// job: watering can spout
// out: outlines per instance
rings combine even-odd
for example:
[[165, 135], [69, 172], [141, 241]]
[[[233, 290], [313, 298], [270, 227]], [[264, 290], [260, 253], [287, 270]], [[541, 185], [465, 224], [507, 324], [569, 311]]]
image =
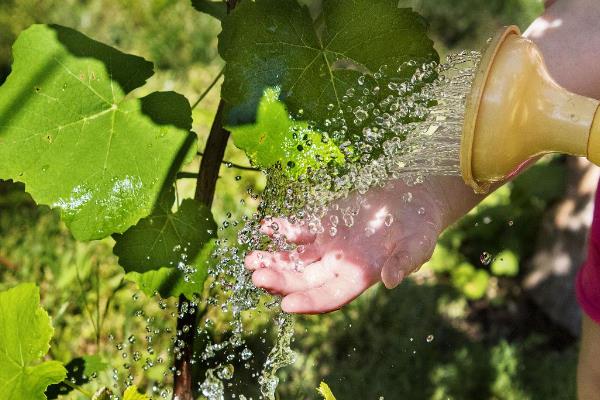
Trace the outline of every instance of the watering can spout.
[[490, 184], [506, 179], [531, 158], [548, 153], [561, 153], [587, 157], [592, 162], [600, 165], [600, 101], [571, 93], [556, 83], [549, 74], [539, 50], [533, 42], [521, 36], [517, 27], [504, 28], [490, 43], [477, 70], [467, 102], [461, 144], [461, 172], [464, 180], [478, 193], [488, 192]]

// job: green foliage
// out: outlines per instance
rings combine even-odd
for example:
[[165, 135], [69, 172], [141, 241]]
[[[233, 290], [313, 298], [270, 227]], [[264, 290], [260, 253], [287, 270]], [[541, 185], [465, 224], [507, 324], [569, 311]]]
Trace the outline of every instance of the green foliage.
[[482, 329], [469, 304], [460, 292], [438, 280], [417, 284], [410, 278], [392, 292], [382, 287], [374, 288], [340, 311], [325, 315], [299, 317], [296, 323], [295, 349], [299, 360], [282, 374], [282, 384], [278, 393], [281, 399], [313, 398], [314, 387], [322, 380], [327, 381], [338, 399], [405, 399], [462, 400], [481, 399], [516, 400], [574, 399], [577, 346], [572, 345], [558, 350], [550, 338], [553, 333], [545, 328], [536, 327], [542, 336], [536, 341], [520, 338], [511, 338], [510, 342], [504, 341], [508, 327], [530, 339], [537, 334], [530, 332], [534, 325], [522, 324], [516, 329], [513, 322], [489, 321], [489, 329]]
[[138, 394], [137, 387], [135, 386], [131, 386], [126, 389], [124, 393], [123, 400], [150, 400], [150, 398], [146, 396], [139, 393]]
[[451, 271], [452, 280], [453, 284], [470, 300], [478, 300], [484, 296], [489, 282], [489, 276], [486, 270], [478, 270], [472, 265], [465, 262], [456, 267]]
[[[152, 75], [152, 65], [141, 58], [127, 55], [94, 41], [75, 31], [58, 26], [36, 25], [23, 32], [15, 44], [13, 71], [0, 90], [0, 142], [0, 176], [24, 182], [36, 202], [58, 208], [77, 239], [84, 240], [103, 238], [115, 232], [122, 232], [150, 212], [162, 188], [191, 154], [195, 140], [188, 132], [191, 127], [190, 109], [186, 99], [174, 93], [155, 93], [142, 99], [131, 99], [124, 97]], [[160, 107], [171, 102], [175, 107]]]
[[203, 74], [206, 65], [217, 61], [216, 36], [219, 30], [219, 22], [209, 16], [199, 14], [192, 11], [188, 0], [69, 0], [40, 2], [36, 0], [1, 0], [0, 5], [0, 82], [3, 82], [3, 70], [10, 65], [10, 47], [20, 32], [34, 23], [56, 23], [76, 29], [101, 41], [152, 60], [159, 70], [158, 75], [171, 79], [175, 76], [176, 83], [184, 83], [179, 90], [188, 87], [193, 91], [199, 89], [195, 86], [202, 83], [196, 77]]
[[330, 388], [325, 382], [321, 382], [319, 388], [317, 389], [318, 393], [322, 396], [324, 400], [336, 400], [336, 399], [332, 392]]
[[513, 252], [509, 250], [505, 250], [498, 254], [494, 259], [491, 265], [491, 271], [494, 275], [499, 276], [506, 276], [513, 277], [518, 275], [519, 269], [519, 263], [518, 256]]
[[114, 254], [119, 257], [119, 263], [128, 273], [125, 277], [137, 283], [142, 291], [151, 296], [156, 292], [165, 297], [177, 296], [182, 293], [191, 298], [194, 293], [201, 293], [207, 274], [208, 263], [214, 244], [211, 239], [216, 237], [217, 226], [209, 209], [200, 202], [190, 199], [184, 199], [176, 212], [171, 211], [176, 195], [172, 189], [165, 192], [151, 215], [141, 220], [123, 234], [115, 234]]
[[494, 31], [504, 25], [517, 25], [524, 30], [543, 10], [543, 0], [490, 0], [486, 1], [472, 0], [400, 0], [400, 5], [413, 8], [427, 19], [433, 36], [440, 39], [445, 46], [452, 48], [479, 48], [484, 45], [487, 38], [493, 35]]
[[40, 307], [40, 300], [39, 289], [33, 284], [26, 283], [0, 293], [0, 355], [0, 386], [2, 390], [1, 399], [26, 399], [31, 400], [46, 399], [44, 392], [49, 385], [60, 382], [66, 378], [66, 370], [60, 362], [54, 361], [47, 361], [39, 363], [40, 358], [44, 357], [49, 349], [49, 344], [54, 331], [50, 318], [45, 310]]
[[327, 164], [343, 164], [344, 156], [338, 147], [330, 140], [325, 141], [321, 134], [310, 129], [307, 123], [291, 119], [284, 104], [278, 100], [279, 89], [267, 88], [258, 106], [256, 123], [251, 125], [233, 126], [227, 128], [231, 131], [235, 145], [244, 150], [254, 165], [264, 169], [280, 165], [287, 176], [294, 179], [307, 173], [311, 167], [314, 171]]
[[[464, 294], [469, 299], [478, 298], [486, 292], [480, 285], [489, 283], [489, 274], [506, 279], [517, 278], [520, 272], [520, 266], [533, 252], [541, 219], [546, 209], [564, 194], [565, 176], [564, 157], [550, 157], [542, 160], [520, 175], [512, 182], [503, 186], [490, 195], [465, 217], [445, 232], [440, 239], [431, 260], [425, 265], [439, 275], [448, 275], [459, 290], [469, 290], [470, 294]], [[487, 252], [492, 262], [481, 262]], [[458, 271], [456, 266], [463, 266]]]
[[137, 283], [138, 287], [148, 296], [152, 296], [157, 292], [162, 298], [175, 297], [181, 294], [185, 295], [188, 299], [192, 299], [195, 294], [201, 294], [203, 289], [203, 285], [207, 277], [209, 267], [213, 264], [212, 254], [215, 248], [216, 240], [212, 239], [205, 243], [201, 250], [195, 257], [192, 262], [188, 264], [193, 270], [187, 274], [175, 267], [164, 267], [157, 270], [153, 270], [142, 273], [134, 272], [130, 272], [125, 275], [126, 279]]
[[228, 124], [235, 125], [254, 121], [259, 102], [266, 87], [281, 87], [280, 97], [292, 114], [317, 123], [316, 127], [324, 127], [326, 117], [345, 111], [341, 100], [347, 90], [355, 86], [358, 78], [364, 73], [373, 75], [385, 65], [395, 70], [404, 62], [411, 60], [421, 63], [438, 59], [433, 44], [426, 34], [426, 23], [420, 16], [409, 9], [400, 9], [394, 0], [357, 0], [350, 2], [343, 0], [324, 1], [321, 14], [314, 22], [307, 8], [299, 5], [296, 0], [258, 0], [241, 2], [231, 15], [222, 21], [223, 30], [219, 37], [219, 53], [226, 62], [225, 79], [222, 90], [222, 97], [229, 105]]
[[119, 263], [127, 271], [145, 272], [149, 270], [154, 270], [164, 267], [175, 267], [180, 263], [186, 263], [194, 259], [204, 246], [211, 238], [216, 237], [216, 225], [209, 209], [197, 200], [185, 199], [174, 214], [171, 209], [174, 199], [174, 193], [171, 189], [169, 194], [158, 205], [151, 215], [143, 219], [124, 233], [114, 235], [115, 241], [114, 253], [119, 257]]

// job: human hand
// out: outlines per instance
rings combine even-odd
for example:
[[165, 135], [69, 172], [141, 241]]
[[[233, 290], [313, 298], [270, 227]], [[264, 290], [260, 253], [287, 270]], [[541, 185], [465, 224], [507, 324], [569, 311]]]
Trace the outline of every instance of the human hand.
[[253, 271], [252, 279], [256, 286], [261, 287], [272, 293], [283, 296], [281, 307], [285, 312], [310, 314], [329, 312], [340, 308], [351, 301], [372, 285], [381, 280], [389, 289], [397, 286], [404, 277], [419, 267], [431, 257], [437, 238], [446, 224], [446, 218], [450, 213], [445, 196], [440, 191], [440, 180], [430, 179], [421, 184], [410, 186], [401, 181], [392, 181], [382, 188], [373, 188], [363, 195], [354, 192], [347, 198], [330, 205], [328, 214], [321, 220], [322, 232], [317, 234], [306, 225], [292, 224], [284, 219], [276, 219], [262, 223], [261, 231], [270, 236], [282, 235], [289, 242], [297, 245], [296, 250], [275, 252], [255, 251], [247, 255], [245, 262], [247, 268]]

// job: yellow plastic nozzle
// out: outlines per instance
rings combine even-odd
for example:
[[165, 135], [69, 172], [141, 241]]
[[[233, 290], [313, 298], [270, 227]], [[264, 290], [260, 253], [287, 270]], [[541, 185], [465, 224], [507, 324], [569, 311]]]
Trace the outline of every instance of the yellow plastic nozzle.
[[533, 42], [521, 36], [517, 27], [512, 26], [502, 30], [490, 43], [481, 60], [467, 101], [461, 145], [461, 171], [464, 181], [477, 192], [487, 192], [491, 183], [504, 180], [516, 171], [528, 160], [539, 155], [555, 152], [587, 157], [596, 164], [600, 164], [600, 122], [599, 101], [574, 94], [561, 87], [550, 77], [540, 52]]

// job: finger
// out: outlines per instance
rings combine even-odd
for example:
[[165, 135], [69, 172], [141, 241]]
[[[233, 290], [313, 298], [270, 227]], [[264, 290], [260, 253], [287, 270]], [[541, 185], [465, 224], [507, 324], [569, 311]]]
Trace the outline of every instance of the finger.
[[264, 289], [273, 294], [286, 295], [291, 293], [304, 291], [321, 286], [328, 280], [332, 278], [332, 274], [326, 272], [325, 268], [318, 262], [311, 265], [301, 272], [293, 270], [283, 270], [264, 268], [259, 269], [253, 272], [252, 279], [255, 285]]
[[330, 312], [337, 310], [360, 295], [368, 286], [354, 285], [350, 284], [347, 280], [339, 278], [327, 281], [324, 285], [301, 292], [296, 292], [284, 297], [281, 304], [282, 310], [289, 313], [314, 314]]
[[413, 271], [417, 269], [431, 258], [436, 244], [437, 235], [432, 233], [421, 235], [414, 235], [407, 238], [397, 245], [393, 256], [388, 259], [384, 265], [381, 272], [381, 280], [388, 289], [398, 286], [405, 277]]
[[298, 244], [306, 244], [311, 243], [316, 239], [316, 234], [310, 232], [307, 225], [302, 222], [293, 224], [286, 219], [282, 218], [274, 218], [269, 221], [263, 221], [259, 231], [269, 236], [273, 236], [277, 233], [282, 235], [286, 238], [288, 242]]
[[269, 268], [290, 269], [296, 269], [301, 266], [309, 264], [320, 259], [322, 254], [316, 245], [308, 245], [303, 247], [302, 252], [298, 249], [289, 252], [285, 251], [278, 252], [258, 251], [254, 251], [248, 254], [245, 259], [245, 265], [247, 269], [252, 270], [265, 267]]

